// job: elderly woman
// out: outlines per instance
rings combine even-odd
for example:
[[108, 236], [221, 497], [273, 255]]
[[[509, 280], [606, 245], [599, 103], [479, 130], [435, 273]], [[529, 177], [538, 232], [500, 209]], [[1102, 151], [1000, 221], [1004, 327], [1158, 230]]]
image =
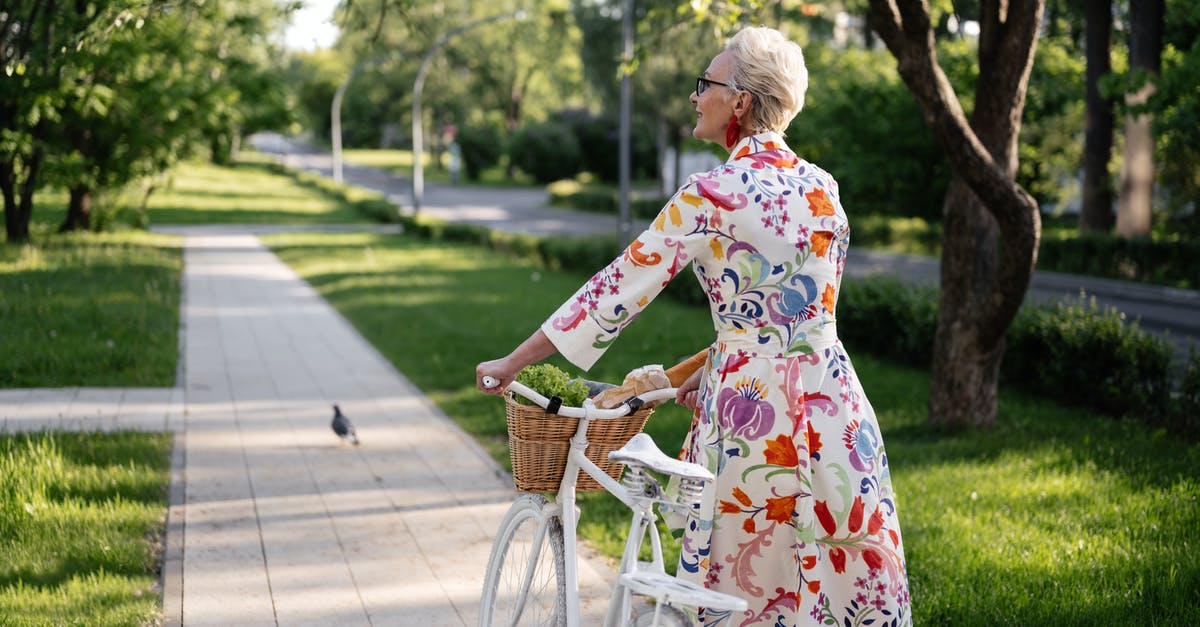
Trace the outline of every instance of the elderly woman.
[[749, 600], [749, 611], [738, 615], [700, 610], [699, 622], [716, 625], [906, 624], [911, 622], [908, 587], [896, 504], [877, 419], [835, 330], [835, 310], [850, 231], [834, 178], [790, 151], [781, 134], [802, 107], [808, 76], [800, 48], [772, 28], [752, 27], [740, 31], [710, 63], [690, 97], [698, 116], [693, 136], [720, 144], [731, 152], [726, 164], [690, 178], [646, 230], [616, 260], [598, 272], [507, 357], [478, 365], [477, 378], [489, 375], [502, 381], [497, 393], [525, 366], [559, 351], [578, 368], [589, 369], [626, 325], [690, 262], [708, 297], [716, 335], [705, 366], [679, 387], [677, 401], [696, 412], [681, 457], [708, 467], [717, 476], [695, 515], [684, 523], [679, 573]]

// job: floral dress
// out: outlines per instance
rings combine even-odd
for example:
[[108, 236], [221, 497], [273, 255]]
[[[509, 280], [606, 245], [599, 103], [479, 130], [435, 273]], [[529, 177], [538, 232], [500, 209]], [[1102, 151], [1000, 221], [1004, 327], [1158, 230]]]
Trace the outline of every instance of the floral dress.
[[541, 326], [565, 358], [586, 371], [644, 307], [690, 262], [707, 295], [716, 334], [701, 381], [699, 407], [680, 457], [708, 467], [717, 477], [693, 515], [682, 520], [679, 574], [750, 602], [744, 614], [699, 610], [699, 622], [708, 625], [910, 625], [909, 591], [896, 504], [878, 422], [836, 332], [834, 312], [849, 240], [849, 226], [832, 176], [791, 153], [779, 134], [765, 133], [740, 140], [724, 165], [690, 178], [646, 230], [620, 256], [590, 279]]

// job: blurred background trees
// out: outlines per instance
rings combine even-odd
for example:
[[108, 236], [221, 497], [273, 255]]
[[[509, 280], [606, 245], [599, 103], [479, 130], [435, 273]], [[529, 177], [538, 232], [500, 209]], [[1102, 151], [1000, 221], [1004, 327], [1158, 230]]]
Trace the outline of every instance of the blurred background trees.
[[35, 191], [48, 186], [68, 190], [70, 207], [61, 230], [85, 229], [90, 225], [92, 196], [97, 190], [119, 188], [164, 171], [177, 161], [203, 151], [216, 161], [228, 161], [245, 134], [266, 128], [286, 128], [290, 123], [291, 100], [275, 61], [280, 55], [270, 36], [282, 27], [292, 6], [271, 0], [146, 2], [142, 0], [59, 2], [46, 0], [13, 0], [0, 11], [0, 188], [3, 192], [6, 232], [9, 242], [28, 239]]
[[[343, 138], [347, 147], [408, 147], [412, 83], [424, 52], [450, 27], [498, 13], [525, 9], [524, 20], [502, 20], [453, 39], [434, 59], [422, 103], [429, 155], [435, 168], [452, 134], [460, 144], [468, 179], [501, 162], [510, 176], [544, 158], [546, 147], [562, 146], [561, 164], [540, 179], [590, 172], [599, 182], [616, 180], [617, 98], [620, 74], [630, 70], [634, 83], [634, 177], [649, 183], [686, 150], [709, 150], [690, 139], [692, 81], [728, 34], [744, 23], [772, 24], [803, 44], [813, 76], [807, 106], [788, 135], [798, 152], [840, 176], [846, 205], [857, 213], [918, 219], [935, 229], [951, 172], [879, 39], [866, 24], [867, 0], [725, 0], [721, 1], [639, 0], [635, 5], [637, 56], [625, 69], [619, 59], [622, 0], [342, 1], [334, 16], [341, 33], [332, 49], [284, 51], [279, 33], [301, 0], [177, 0], [11, 1], [0, 11], [0, 180], [9, 240], [24, 240], [35, 191], [48, 186], [69, 191], [71, 209], [62, 228], [87, 228], [92, 192], [138, 183], [193, 154], [227, 162], [243, 136], [260, 129], [305, 133], [318, 146], [328, 145], [332, 94], [354, 69], [342, 108]], [[1121, 234], [1133, 238], [1191, 237], [1200, 229], [1194, 202], [1200, 190], [1200, 39], [1200, 6], [1188, 0], [1046, 1], [1020, 134], [1017, 180], [1060, 225], [1101, 236], [1112, 233], [1121, 206], [1142, 216]], [[934, 0], [929, 6], [941, 65], [969, 112], [977, 69], [979, 1]]]
[[[872, 6], [908, 8], [914, 0], [638, 0], [633, 3], [637, 50], [631, 63], [620, 60], [623, 0], [341, 0], [333, 16], [341, 32], [333, 47], [312, 51], [284, 50], [281, 31], [302, 0], [10, 0], [0, 7], [0, 174], [7, 241], [27, 241], [36, 191], [53, 188], [68, 199], [62, 230], [97, 228], [96, 198], [111, 190], [134, 189], [145, 198], [180, 159], [203, 158], [225, 164], [236, 156], [243, 137], [259, 130], [279, 130], [324, 151], [330, 144], [331, 104], [339, 85], [347, 85], [341, 111], [344, 146], [364, 148], [411, 147], [413, 81], [426, 52], [451, 28], [522, 9], [521, 19], [504, 19], [461, 33], [433, 56], [420, 108], [429, 164], [440, 168], [449, 142], [457, 141], [468, 180], [500, 165], [504, 176], [543, 183], [571, 177], [603, 185], [617, 180], [619, 83], [625, 73], [633, 80], [633, 171], [641, 189], [671, 190], [689, 173], [682, 155], [724, 156], [689, 137], [695, 114], [688, 98], [697, 76], [731, 33], [747, 23], [775, 26], [803, 46], [811, 73], [807, 105], [786, 133], [794, 150], [837, 176], [844, 205], [855, 221], [855, 244], [887, 244], [888, 233], [915, 232], [922, 252], [937, 254], [976, 237], [947, 219], [959, 202], [945, 145], [934, 140], [911, 78], [901, 79], [896, 59], [867, 19]], [[1035, 55], [1018, 110], [1013, 178], [1031, 196], [1046, 229], [1031, 238], [1042, 267], [1196, 287], [1200, 183], [1200, 5], [1192, 0], [1048, 0], [1010, 5], [1042, 14], [1036, 25]], [[998, 25], [993, 0], [930, 0], [926, 3], [937, 65], [968, 119], [974, 118], [987, 74], [987, 25]]]

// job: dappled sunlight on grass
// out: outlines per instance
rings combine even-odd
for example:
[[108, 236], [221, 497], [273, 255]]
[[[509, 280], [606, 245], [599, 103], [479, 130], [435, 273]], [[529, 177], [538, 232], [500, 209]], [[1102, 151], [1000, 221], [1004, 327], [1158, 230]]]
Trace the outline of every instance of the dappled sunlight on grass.
[[225, 167], [199, 162], [189, 162], [172, 171], [168, 185], [151, 196], [146, 207], [151, 224], [256, 223], [353, 223], [370, 221], [346, 203], [340, 202], [319, 190], [298, 183], [291, 177], [271, 171], [269, 164], [250, 160]]
[[171, 439], [169, 434], [120, 433], [112, 434], [44, 434], [0, 436], [0, 556], [0, 623], [15, 618], [23, 624], [150, 624], [158, 618], [156, 582], [160, 540], [165, 513]]

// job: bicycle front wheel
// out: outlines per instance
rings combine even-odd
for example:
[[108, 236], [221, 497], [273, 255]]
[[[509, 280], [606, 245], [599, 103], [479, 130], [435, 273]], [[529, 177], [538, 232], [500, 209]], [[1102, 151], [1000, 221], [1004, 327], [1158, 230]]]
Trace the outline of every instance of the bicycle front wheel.
[[560, 517], [545, 511], [547, 499], [541, 495], [524, 494], [513, 503], [502, 522], [493, 546], [486, 573], [480, 610], [479, 627], [508, 627], [518, 625], [559, 627], [566, 624], [566, 586], [563, 529]]

